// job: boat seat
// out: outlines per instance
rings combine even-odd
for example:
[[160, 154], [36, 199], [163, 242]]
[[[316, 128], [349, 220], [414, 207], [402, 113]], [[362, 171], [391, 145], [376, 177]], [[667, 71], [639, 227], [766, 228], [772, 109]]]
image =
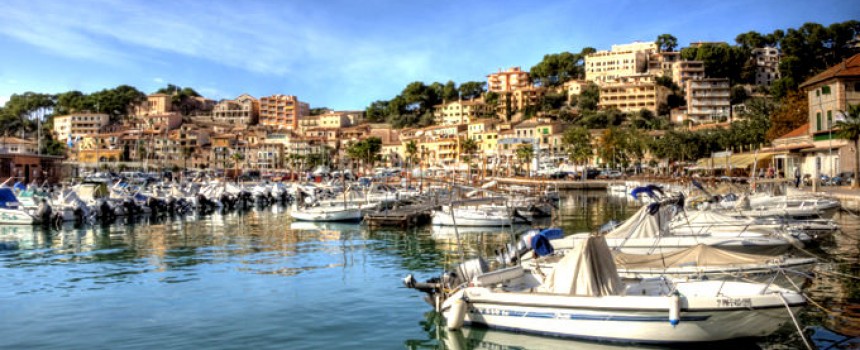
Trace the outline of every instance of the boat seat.
[[515, 279], [524, 275], [524, 269], [520, 266], [515, 266], [482, 274], [475, 277], [473, 282], [477, 286], [491, 286]]

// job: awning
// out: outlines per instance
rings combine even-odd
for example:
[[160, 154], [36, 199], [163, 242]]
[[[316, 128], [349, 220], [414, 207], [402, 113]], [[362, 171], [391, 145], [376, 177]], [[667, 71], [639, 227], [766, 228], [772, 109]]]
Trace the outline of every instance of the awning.
[[726, 157], [702, 158], [697, 161], [696, 167], [700, 169], [724, 169], [728, 166], [732, 168], [748, 168], [756, 161], [760, 163], [764, 161], [768, 161], [773, 157], [774, 153], [767, 152], [769, 153], [749, 154], [734, 154], [728, 157], [728, 160]]
[[801, 150], [802, 153], [808, 153], [824, 151], [836, 150], [842, 147], [841, 145], [839, 146], [828, 146], [818, 147], [806, 149]]

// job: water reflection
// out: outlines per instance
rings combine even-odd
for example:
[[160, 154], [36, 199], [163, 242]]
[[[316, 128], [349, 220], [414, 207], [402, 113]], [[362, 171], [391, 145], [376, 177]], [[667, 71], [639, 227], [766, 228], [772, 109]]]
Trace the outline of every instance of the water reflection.
[[[203, 217], [191, 216], [151, 222], [133, 221], [94, 227], [65, 226], [50, 231], [28, 226], [0, 226], [0, 276], [4, 281], [0, 299], [22, 301], [33, 308], [26, 312], [11, 312], [8, 305], [0, 305], [0, 312], [10, 324], [29, 324], [30, 333], [18, 334], [13, 329], [0, 330], [0, 348], [27, 348], [34, 344], [14, 341], [40, 339], [42, 347], [94, 348], [108, 347], [94, 331], [67, 328], [69, 321], [87, 316], [100, 326], [115, 328], [116, 340], [149, 339], [139, 348], [207, 347], [215, 332], [240, 343], [236, 347], [341, 348], [351, 347], [390, 348], [404, 346], [415, 349], [443, 349], [619, 348], [607, 345], [472, 329], [452, 335], [445, 331], [432, 311], [423, 321], [421, 315], [430, 309], [416, 292], [402, 287], [399, 280], [409, 272], [420, 278], [436, 277], [447, 267], [459, 262], [460, 246], [465, 256], [495, 257], [495, 251], [511, 240], [511, 228], [459, 230], [460, 244], [450, 228], [383, 229], [370, 231], [358, 224], [291, 223], [283, 210], [276, 207], [239, 213], [215, 214]], [[808, 291], [810, 298], [822, 307], [810, 306], [800, 315], [802, 324], [811, 327], [808, 333], [820, 347], [847, 348], [858, 345], [850, 339], [860, 334], [858, 314], [860, 219], [845, 213], [839, 218], [844, 230], [812, 252], [824, 258]], [[568, 233], [593, 231], [610, 219], [623, 220], [639, 207], [628, 197], [611, 197], [602, 192], [575, 192], [563, 197], [559, 215], [538, 226], [560, 225]], [[736, 347], [794, 348], [802, 344], [790, 325], [780, 333], [759, 343], [730, 345]], [[156, 322], [162, 337], [152, 338], [152, 325], [133, 322], [140, 312]], [[50, 333], [55, 339], [40, 338]], [[513, 227], [515, 233], [525, 228]]]

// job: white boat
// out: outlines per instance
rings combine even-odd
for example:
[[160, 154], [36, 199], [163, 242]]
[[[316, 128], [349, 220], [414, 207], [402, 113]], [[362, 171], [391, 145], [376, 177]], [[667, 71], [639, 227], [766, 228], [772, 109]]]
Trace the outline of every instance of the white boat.
[[453, 217], [451, 207], [447, 206], [443, 206], [440, 210], [434, 210], [432, 220], [432, 225], [457, 226], [480, 226], [484, 227], [501, 226], [508, 226], [512, 224], [523, 222], [522, 218], [516, 216], [515, 212], [503, 206], [483, 205], [469, 207], [463, 206], [453, 208]]
[[[644, 255], [620, 253], [616, 251], [613, 255], [620, 278], [627, 280], [639, 280], [648, 278], [669, 277], [674, 279], [697, 280], [716, 280], [725, 279], [751, 281], [767, 283], [772, 281], [786, 287], [800, 286], [811, 276], [811, 272], [818, 262], [816, 258], [786, 257], [739, 253], [701, 244], [690, 248], [669, 253]], [[536, 259], [530, 250], [522, 259], [522, 265], [527, 268], [538, 268], [544, 273], [549, 272], [564, 255], [554, 254]]]
[[814, 195], [772, 196], [768, 194], [755, 194], [749, 196], [743, 195], [739, 197], [734, 195], [727, 195], [719, 204], [724, 208], [737, 212], [741, 215], [752, 218], [781, 217], [787, 217], [797, 219], [822, 218], [831, 218], [841, 207], [841, 203], [836, 199]]
[[377, 204], [359, 205], [350, 204], [344, 205], [331, 204], [300, 208], [295, 204], [290, 211], [290, 215], [293, 219], [303, 221], [316, 221], [320, 222], [331, 221], [362, 221], [364, 212], [375, 209]]
[[0, 187], [0, 225], [30, 225], [38, 222], [34, 212], [32, 213], [25, 210], [18, 201], [11, 188], [5, 187]]
[[[667, 253], [685, 249], [702, 244], [740, 252], [771, 255], [779, 255], [784, 253], [794, 245], [802, 245], [800, 241], [790, 241], [781, 236], [773, 235], [769, 232], [752, 230], [732, 229], [699, 230], [691, 231], [682, 230], [676, 232], [671, 229], [673, 218], [679, 209], [673, 199], [667, 199], [662, 201], [645, 205], [634, 215], [605, 235], [608, 244], [615, 251], [633, 254]], [[571, 249], [576, 241], [587, 238], [590, 234], [585, 233], [571, 235], [563, 239], [553, 240], [553, 246], [557, 249]]]
[[628, 188], [625, 184], [621, 183], [615, 183], [607, 185], [607, 188], [609, 192], [622, 193], [626, 193]]
[[[606, 241], [602, 236], [592, 236], [578, 242], [573, 252], [565, 256], [546, 277], [519, 266], [488, 272], [479, 264], [465, 264], [458, 268], [455, 277], [437, 283], [417, 284], [410, 275], [404, 281], [406, 285], [432, 293], [431, 300], [438, 298], [437, 308], [441, 312], [451, 330], [472, 324], [518, 332], [605, 341], [644, 343], [678, 343], [720, 341], [738, 338], [767, 336], [775, 332], [790, 319], [787, 307], [794, 313], [806, 303], [801, 294], [772, 285], [754, 283], [719, 281], [674, 282], [668, 279], [655, 279], [624, 285], [620, 279]], [[443, 295], [431, 288], [450, 287], [453, 291]]]

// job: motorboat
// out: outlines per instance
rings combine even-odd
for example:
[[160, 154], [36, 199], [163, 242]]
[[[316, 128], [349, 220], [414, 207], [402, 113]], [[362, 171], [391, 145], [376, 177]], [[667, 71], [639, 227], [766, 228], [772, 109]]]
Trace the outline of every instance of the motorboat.
[[774, 196], [766, 194], [740, 195], [729, 194], [721, 198], [719, 203], [722, 208], [736, 212], [740, 215], [752, 218], [785, 217], [797, 219], [831, 218], [841, 208], [841, 204], [837, 199], [814, 195], [808, 195]]
[[29, 211], [25, 210], [18, 201], [12, 189], [7, 187], [0, 187], [0, 225], [31, 225], [41, 221], [42, 215], [33, 210]]
[[[816, 258], [760, 255], [741, 253], [701, 244], [690, 248], [669, 253], [660, 253], [645, 255], [614, 252], [613, 256], [620, 277], [625, 280], [638, 280], [650, 278], [669, 277], [674, 279], [693, 280], [740, 280], [767, 283], [777, 283], [785, 287], [794, 287], [802, 285], [809, 278], [818, 261]], [[550, 272], [557, 262], [563, 258], [564, 254], [553, 254], [538, 258], [530, 251], [521, 258], [523, 266], [538, 269], [544, 273]]]
[[484, 204], [486, 205], [468, 206], [444, 206], [439, 210], [433, 210], [432, 225], [457, 226], [481, 226], [485, 227], [502, 226], [508, 226], [512, 224], [526, 222], [527, 220], [517, 214], [515, 210], [504, 206]]
[[[673, 218], [683, 209], [683, 196], [679, 197], [667, 197], [644, 206], [631, 217], [616, 227], [609, 229], [605, 236], [610, 247], [615, 251], [633, 254], [643, 254], [666, 253], [686, 249], [701, 244], [718, 247], [739, 252], [772, 255], [776, 256], [784, 253], [795, 245], [803, 245], [799, 240], [791, 241], [782, 236], [774, 235], [767, 231], [736, 229], [702, 230], [690, 231], [672, 231]], [[553, 242], [556, 249], [571, 249], [576, 241], [589, 237], [591, 233], [578, 233]]]
[[719, 341], [739, 338], [767, 336], [775, 332], [790, 319], [789, 311], [793, 313], [806, 304], [802, 294], [771, 284], [725, 281], [677, 281], [667, 278], [650, 279], [625, 284], [619, 275], [606, 240], [603, 236], [593, 235], [577, 242], [572, 251], [559, 261], [554, 269], [545, 275], [519, 265], [490, 271], [482, 260], [469, 260], [441, 277], [419, 284], [411, 274], [404, 279], [405, 286], [426, 292], [429, 300], [443, 316], [449, 329], [478, 325], [517, 332], [614, 342], [653, 343], [679, 343]]
[[364, 212], [374, 209], [377, 205], [373, 204], [363, 205], [340, 205], [332, 203], [328, 205], [322, 205], [306, 207], [300, 207], [297, 202], [292, 208], [290, 215], [293, 219], [303, 221], [316, 221], [320, 222], [329, 221], [362, 221]]

